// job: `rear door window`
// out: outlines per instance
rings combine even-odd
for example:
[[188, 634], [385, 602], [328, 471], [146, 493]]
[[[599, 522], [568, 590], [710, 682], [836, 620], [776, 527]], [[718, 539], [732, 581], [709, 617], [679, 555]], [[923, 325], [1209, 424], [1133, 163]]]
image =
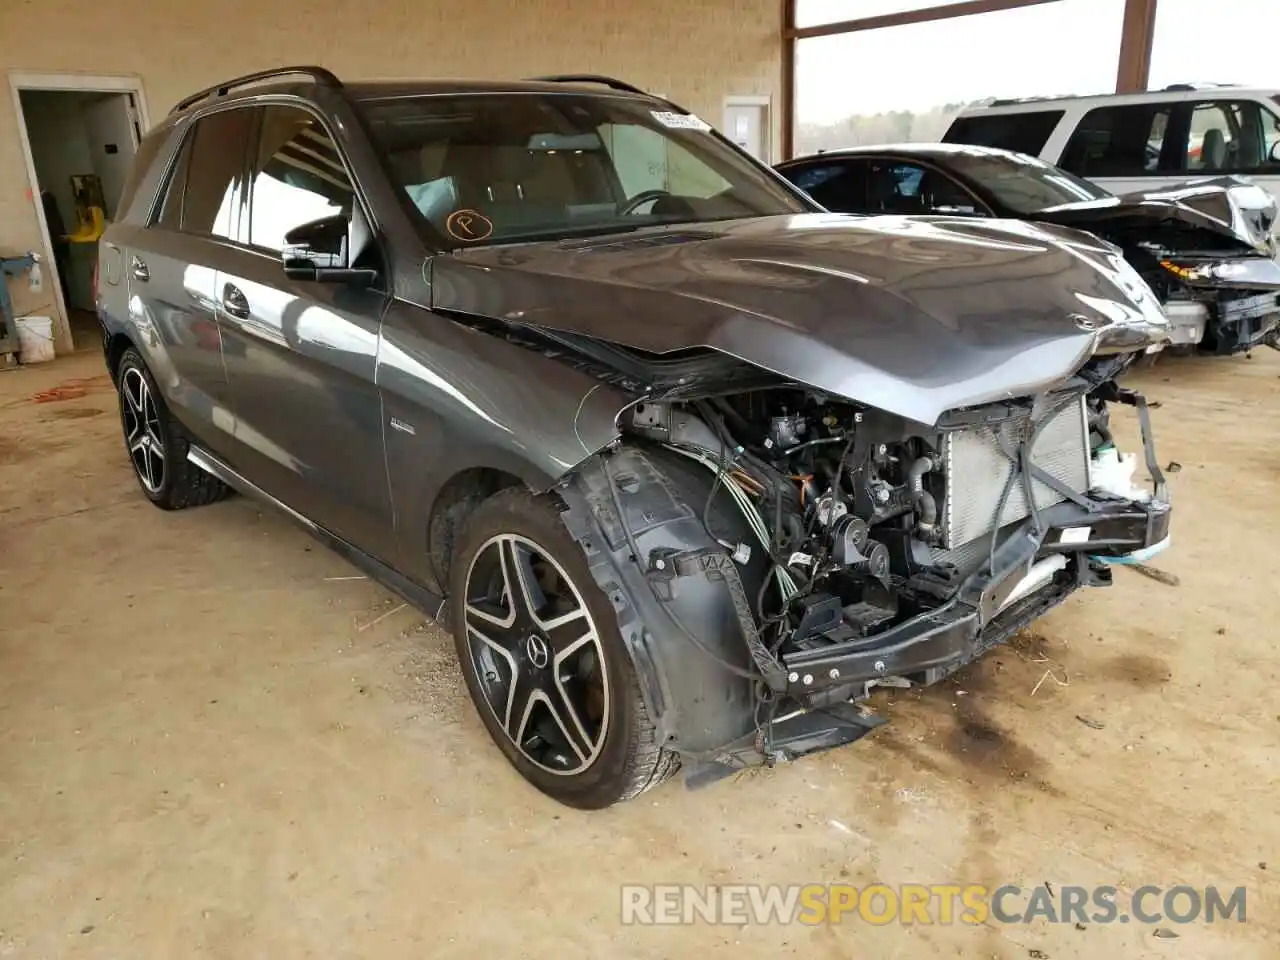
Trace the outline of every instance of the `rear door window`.
[[866, 179], [867, 161], [862, 159], [850, 159], [833, 162], [817, 162], [811, 165], [788, 168], [783, 175], [827, 210], [842, 213], [867, 213], [867, 200]]
[[253, 113], [251, 109], [230, 109], [200, 118], [188, 134], [172, 171], [160, 212], [159, 224], [184, 232], [230, 239], [235, 237], [237, 210], [243, 182], [246, 149], [252, 133]]
[[1182, 169], [1174, 140], [1166, 141], [1166, 134], [1170, 132], [1171, 103], [1150, 103], [1121, 105], [1096, 108], [1086, 113], [1068, 142], [1059, 165], [1070, 172], [1082, 177], [1140, 177]]
[[946, 142], [993, 147], [1034, 155], [1039, 154], [1064, 115], [1063, 110], [1044, 110], [1013, 113], [1005, 113], [957, 117], [942, 138]]

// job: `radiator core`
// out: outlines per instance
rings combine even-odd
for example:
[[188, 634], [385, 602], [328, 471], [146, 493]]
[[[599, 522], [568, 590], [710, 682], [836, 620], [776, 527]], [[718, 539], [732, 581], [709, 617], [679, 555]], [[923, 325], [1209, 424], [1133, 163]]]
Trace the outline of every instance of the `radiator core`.
[[[996, 529], [1026, 518], [1030, 514], [1021, 477], [1014, 481], [998, 518], [995, 511], [1009, 476], [1017, 468], [1001, 449], [997, 430], [1011, 440], [1022, 436], [1029, 414], [995, 424], [976, 426], [945, 434], [942, 449], [947, 488], [942, 511], [942, 548], [950, 552]], [[1055, 413], [1043, 426], [1031, 450], [1032, 463], [1073, 491], [1085, 492], [1089, 486], [1089, 438], [1084, 397]], [[1039, 481], [1032, 481], [1036, 506], [1042, 509], [1064, 501], [1064, 495]]]

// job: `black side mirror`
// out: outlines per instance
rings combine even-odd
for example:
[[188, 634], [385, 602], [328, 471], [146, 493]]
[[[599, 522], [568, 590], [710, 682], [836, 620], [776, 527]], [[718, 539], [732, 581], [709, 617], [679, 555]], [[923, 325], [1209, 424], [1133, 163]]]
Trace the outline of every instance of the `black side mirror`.
[[281, 255], [284, 272], [290, 279], [337, 283], [372, 284], [376, 279], [376, 271], [351, 268], [349, 259], [350, 241], [350, 223], [345, 215], [339, 214], [307, 222], [296, 227], [285, 234], [285, 245]]

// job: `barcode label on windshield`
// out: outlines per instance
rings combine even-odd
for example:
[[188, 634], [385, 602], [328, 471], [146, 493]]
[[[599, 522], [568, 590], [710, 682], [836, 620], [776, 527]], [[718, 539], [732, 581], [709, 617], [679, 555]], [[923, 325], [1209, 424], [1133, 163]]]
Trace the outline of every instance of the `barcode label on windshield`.
[[711, 129], [711, 125], [692, 114], [683, 114], [666, 111], [651, 111], [654, 118], [660, 123], [666, 127], [674, 129], [693, 129], [705, 132]]

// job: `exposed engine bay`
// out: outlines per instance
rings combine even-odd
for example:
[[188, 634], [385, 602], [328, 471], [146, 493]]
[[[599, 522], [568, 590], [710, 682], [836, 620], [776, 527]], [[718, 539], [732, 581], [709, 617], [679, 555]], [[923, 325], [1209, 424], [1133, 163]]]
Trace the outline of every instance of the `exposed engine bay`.
[[1163, 478], [1148, 441], [1145, 460], [1155, 489], [1134, 485], [1135, 453], [1118, 453], [1109, 426], [1109, 402], [1137, 406], [1148, 439], [1145, 400], [1118, 387], [1113, 378], [1141, 354], [1097, 357], [1053, 394], [951, 412], [932, 428], [794, 383], [685, 400], [637, 402], [622, 415], [623, 438], [603, 473], [619, 516], [628, 516], [627, 493], [638, 489], [635, 455], [648, 456], [670, 480], [681, 463], [693, 470], [676, 494], [716, 546], [691, 554], [659, 536], [664, 512], [649, 505], [633, 516], [650, 523], [646, 549], [626, 530], [638, 562], [664, 605], [674, 606], [680, 576], [711, 576], [734, 598], [712, 622], [737, 621], [734, 653], [705, 647], [707, 629], [677, 622], [680, 632], [728, 671], [753, 681], [750, 706], [756, 730], [739, 749], [717, 752], [709, 779], [751, 762], [779, 760], [859, 737], [879, 721], [848, 713], [845, 726], [783, 734], [775, 722], [809, 718], [860, 702], [877, 685], [931, 684], [951, 673], [1081, 587], [1110, 582], [1106, 556], [1152, 547], [1168, 537]]
[[[1099, 452], [1112, 450], [1104, 400], [1077, 392], [1065, 392], [1029, 440], [1030, 455], [1048, 468], [1054, 486], [1037, 479], [1019, 483], [1016, 445], [1002, 450], [1001, 440], [1029, 422], [1030, 404], [1006, 404], [954, 416], [942, 431], [912, 434], [906, 421], [801, 388], [784, 388], [684, 403], [640, 403], [631, 410], [629, 432], [653, 440], [702, 465], [714, 475], [704, 512], [710, 534], [743, 566], [760, 554], [767, 558], [767, 570], [751, 605], [765, 643], [775, 653], [870, 636], [933, 609], [990, 556], [1006, 526], [1089, 488], [1091, 463]], [[747, 520], [753, 539], [735, 542], [713, 528], [705, 514], [717, 492], [727, 493]]]

